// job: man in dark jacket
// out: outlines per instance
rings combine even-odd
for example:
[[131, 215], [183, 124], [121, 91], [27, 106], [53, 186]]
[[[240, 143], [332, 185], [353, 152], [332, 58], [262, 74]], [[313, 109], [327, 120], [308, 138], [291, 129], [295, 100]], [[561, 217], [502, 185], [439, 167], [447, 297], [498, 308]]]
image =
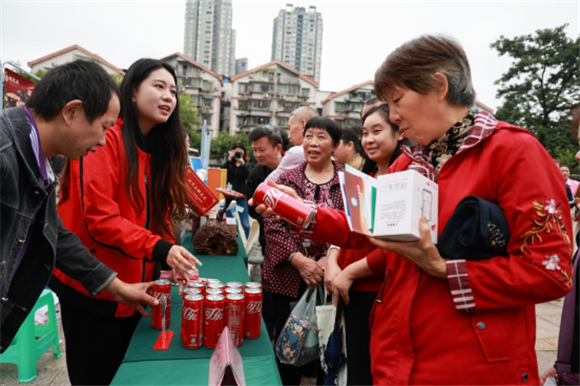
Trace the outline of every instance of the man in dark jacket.
[[18, 107], [4, 111], [0, 119], [0, 282], [0, 353], [6, 350], [47, 284], [55, 266], [77, 280], [93, 295], [105, 290], [122, 303], [133, 306], [144, 315], [149, 316], [141, 304], [156, 305], [157, 301], [147, 294], [153, 283], [126, 284], [116, 277], [116, 273], [90, 254], [77, 237], [66, 229], [57, 215], [55, 191], [58, 182], [48, 159], [60, 154], [74, 160], [105, 144], [105, 130], [114, 124], [120, 110], [119, 91], [109, 75], [97, 64], [85, 61], [76, 61], [53, 69], [37, 85], [33, 94], [24, 107]]
[[[252, 147], [254, 155], [258, 164], [251, 171], [246, 182], [246, 190], [249, 199], [252, 196], [256, 189], [278, 166], [282, 159], [282, 142], [283, 140], [281, 130], [271, 124], [257, 127], [251, 131], [248, 137]], [[249, 207], [249, 215], [260, 223], [260, 234], [259, 238], [262, 249], [262, 254], [265, 254], [265, 238], [263, 228], [263, 218], [255, 212], [254, 207]]]

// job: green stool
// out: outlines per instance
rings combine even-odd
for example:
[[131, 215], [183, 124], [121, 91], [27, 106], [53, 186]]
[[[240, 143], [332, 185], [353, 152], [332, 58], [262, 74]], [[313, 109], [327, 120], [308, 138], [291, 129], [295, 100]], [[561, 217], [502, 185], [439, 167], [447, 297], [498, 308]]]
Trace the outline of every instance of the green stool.
[[[52, 291], [45, 289], [32, 310], [21, 326], [8, 349], [0, 356], [0, 363], [10, 363], [18, 365], [18, 379], [20, 383], [32, 382], [37, 376], [36, 364], [39, 357], [52, 347], [54, 348], [54, 356], [59, 359], [62, 355], [60, 351], [57, 321]], [[35, 325], [34, 320], [36, 311], [44, 306], [48, 306], [48, 323], [45, 325]]]

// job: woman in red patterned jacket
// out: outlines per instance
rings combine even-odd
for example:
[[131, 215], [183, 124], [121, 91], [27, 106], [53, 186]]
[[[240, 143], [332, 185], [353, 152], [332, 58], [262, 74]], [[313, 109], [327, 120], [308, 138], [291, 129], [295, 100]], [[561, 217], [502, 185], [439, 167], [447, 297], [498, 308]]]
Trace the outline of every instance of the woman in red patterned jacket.
[[[393, 242], [371, 239], [380, 248], [341, 272], [347, 288], [351, 279], [382, 270], [385, 274], [384, 285], [376, 300], [371, 317], [371, 363], [374, 384], [434, 384], [522, 384], [537, 385], [539, 381], [535, 345], [535, 304], [561, 298], [571, 289], [571, 220], [565, 192], [561, 185], [559, 172], [550, 156], [529, 131], [497, 120], [487, 112], [476, 114], [469, 111], [475, 99], [467, 57], [460, 45], [447, 37], [425, 36], [406, 43], [389, 55], [375, 75], [375, 89], [379, 98], [388, 102], [391, 108], [391, 120], [399, 125], [401, 133], [418, 143], [414, 148], [406, 148], [389, 171], [416, 170], [439, 184], [439, 233], [443, 229], [460, 201], [468, 195], [475, 195], [500, 206], [508, 223], [510, 234], [506, 257], [498, 256], [485, 260], [445, 260], [431, 241], [428, 223], [423, 218], [420, 223], [421, 239], [416, 242]], [[320, 207], [311, 238], [353, 248], [367, 244], [363, 236], [350, 232], [343, 213]]]
[[[304, 292], [307, 286], [322, 284], [328, 244], [311, 241], [306, 237], [300, 237], [290, 232], [290, 226], [285, 222], [278, 222], [268, 217], [264, 222], [267, 245], [263, 266], [263, 287], [273, 293], [273, 310], [276, 326], [276, 340], [290, 314], [290, 303], [296, 301]], [[341, 138], [340, 128], [329, 118], [313, 117], [305, 125], [303, 146], [306, 162], [282, 174], [277, 183], [293, 188], [301, 199], [313, 202], [322, 207], [343, 210], [343, 204], [337, 172], [343, 170], [332, 158], [332, 154], [338, 145]], [[278, 363], [283, 385], [300, 385], [301, 369], [288, 365]]]

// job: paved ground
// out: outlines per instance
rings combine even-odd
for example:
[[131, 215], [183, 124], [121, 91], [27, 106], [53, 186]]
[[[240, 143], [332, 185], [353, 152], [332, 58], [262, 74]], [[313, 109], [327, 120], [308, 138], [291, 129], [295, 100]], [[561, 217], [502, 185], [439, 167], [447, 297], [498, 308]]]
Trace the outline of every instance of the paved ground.
[[[537, 334], [536, 347], [538, 359], [539, 371], [542, 372], [553, 364], [556, 358], [557, 343], [558, 339], [560, 320], [563, 304], [563, 300], [558, 300], [547, 303], [536, 305]], [[61, 341], [61, 351], [64, 355], [59, 359], [56, 360], [51, 350], [40, 357], [37, 363], [37, 378], [29, 385], [56, 386], [66, 386], [70, 385], [66, 368], [66, 348], [63, 341], [62, 327], [59, 322]], [[17, 366], [10, 364], [0, 364], [0, 385], [14, 385], [18, 384], [17, 373]], [[315, 385], [315, 379], [313, 378], [303, 378], [302, 385]]]

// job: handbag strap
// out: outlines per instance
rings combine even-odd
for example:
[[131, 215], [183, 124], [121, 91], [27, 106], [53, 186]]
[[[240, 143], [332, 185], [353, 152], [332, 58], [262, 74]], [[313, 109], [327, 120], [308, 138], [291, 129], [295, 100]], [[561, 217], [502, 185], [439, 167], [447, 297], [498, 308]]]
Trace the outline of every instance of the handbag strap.
[[334, 331], [338, 331], [340, 329], [341, 325], [341, 318], [343, 311], [345, 305], [343, 299], [339, 295], [339, 299], [336, 311], [334, 329]]
[[558, 345], [558, 352], [556, 364], [556, 368], [558, 376], [562, 376], [571, 373], [571, 361], [575, 319], [576, 296], [578, 285], [577, 281], [575, 277], [577, 274], [578, 262], [580, 255], [580, 248], [576, 254], [573, 266], [573, 281], [572, 290], [565, 296], [564, 301]]

